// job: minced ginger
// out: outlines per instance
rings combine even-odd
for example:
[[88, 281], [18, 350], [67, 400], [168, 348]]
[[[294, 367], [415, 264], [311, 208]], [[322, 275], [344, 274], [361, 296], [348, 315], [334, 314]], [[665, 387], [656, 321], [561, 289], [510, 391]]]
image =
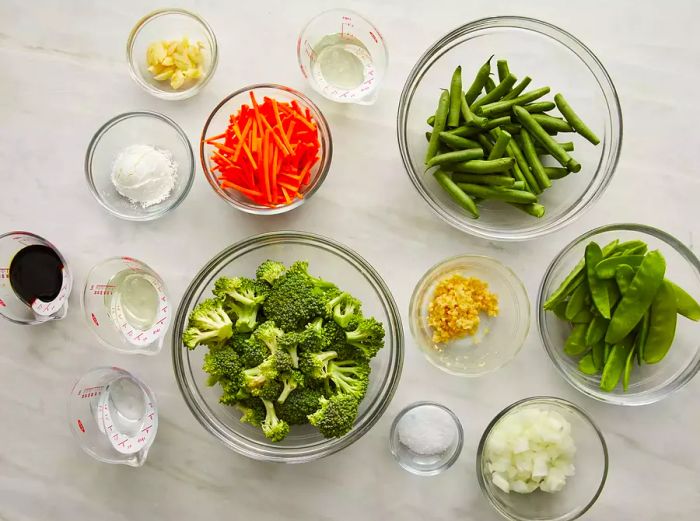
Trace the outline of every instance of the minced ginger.
[[498, 312], [498, 299], [496, 295], [489, 292], [487, 284], [479, 279], [471, 277], [464, 277], [458, 274], [454, 274], [440, 281], [437, 285], [431, 301], [428, 307], [428, 323], [433, 329], [433, 341], [437, 343], [447, 342], [468, 335], [473, 335], [477, 332], [480, 321], [479, 313], [483, 312], [490, 316], [496, 316]]

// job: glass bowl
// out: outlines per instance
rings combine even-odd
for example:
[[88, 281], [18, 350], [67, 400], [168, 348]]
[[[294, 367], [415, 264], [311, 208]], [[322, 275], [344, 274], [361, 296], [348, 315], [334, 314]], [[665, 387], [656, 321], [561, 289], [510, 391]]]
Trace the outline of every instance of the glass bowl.
[[[601, 432], [588, 415], [574, 404], [562, 399], [553, 397], [532, 397], [514, 403], [503, 410], [493, 419], [486, 429], [479, 443], [476, 459], [476, 472], [481, 490], [495, 509], [506, 518], [513, 521], [570, 521], [581, 517], [593, 505], [600, 495], [606, 480], [608, 469], [608, 455], [606, 443]], [[485, 454], [485, 448], [494, 429], [505, 417], [530, 407], [554, 411], [565, 418], [571, 425], [571, 435], [577, 448], [574, 462], [575, 474], [567, 478], [565, 488], [552, 494], [538, 489], [530, 494], [506, 493], [492, 483]]]
[[[218, 50], [216, 37], [207, 22], [197, 15], [185, 9], [157, 9], [138, 21], [128, 37], [126, 49], [130, 75], [144, 90], [156, 97], [167, 100], [178, 100], [190, 98], [202, 90], [214, 74], [218, 63]], [[203, 42], [203, 76], [196, 81], [186, 81], [182, 88], [174, 90], [168, 81], [156, 81], [147, 69], [146, 50], [151, 43], [161, 40], [179, 40], [186, 36], [191, 42]]]
[[[435, 43], [419, 60], [409, 75], [400, 98], [397, 120], [397, 130], [400, 152], [410, 179], [421, 196], [438, 216], [451, 225], [463, 231], [480, 237], [499, 240], [524, 240], [550, 233], [570, 223], [602, 195], [616, 169], [622, 141], [622, 115], [615, 87], [602, 64], [588, 48], [572, 35], [546, 22], [522, 17], [494, 17], [471, 22], [454, 30]], [[552, 92], [545, 99], [551, 99], [555, 93], [562, 92], [582, 118], [601, 137], [601, 143], [595, 147], [576, 134], [565, 134], [567, 140], [573, 140], [575, 147], [574, 157], [582, 164], [582, 170], [557, 181], [539, 197], [546, 210], [545, 216], [538, 219], [499, 201], [480, 204], [481, 218], [473, 219], [446, 194], [430, 173], [425, 174], [424, 157], [427, 146], [425, 131], [430, 129], [425, 120], [435, 112], [441, 88], [449, 88], [450, 78], [456, 66], [463, 65], [463, 83], [471, 82], [478, 69], [492, 53], [497, 58], [508, 59], [512, 72], [521, 79], [528, 74], [534, 79], [529, 89], [549, 85]]]
[[[99, 203], [112, 214], [123, 219], [135, 221], [145, 221], [157, 219], [178, 206], [188, 194], [193, 182], [195, 165], [193, 151], [185, 133], [173, 120], [163, 114], [147, 111], [140, 111], [121, 114], [109, 120], [95, 133], [88, 146], [85, 162], [85, 172], [89, 188]], [[119, 153], [126, 147], [138, 144], [151, 145], [156, 148], [170, 151], [178, 166], [176, 182], [170, 196], [160, 203], [145, 207], [133, 203], [117, 192], [111, 180], [112, 166]]]
[[[376, 271], [356, 253], [335, 241], [316, 235], [300, 232], [283, 231], [254, 236], [243, 240], [222, 251], [203, 267], [186, 290], [178, 310], [172, 331], [173, 363], [177, 382], [189, 409], [202, 426], [232, 450], [253, 459], [289, 463], [303, 463], [330, 455], [355, 442], [373, 426], [388, 406], [397, 387], [401, 372], [404, 350], [402, 327], [398, 310], [389, 289]], [[252, 276], [260, 263], [268, 259], [276, 259], [288, 265], [297, 260], [308, 260], [310, 273], [336, 283], [362, 301], [365, 315], [374, 317], [385, 325], [385, 346], [372, 361], [370, 382], [367, 394], [360, 406], [358, 418], [352, 430], [340, 438], [325, 439], [311, 425], [293, 426], [289, 435], [281, 443], [274, 443], [265, 438], [259, 428], [239, 422], [240, 414], [235, 408], [222, 405], [218, 402], [220, 390], [206, 385], [207, 375], [201, 368], [206, 348], [189, 350], [182, 344], [181, 337], [186, 325], [188, 315], [196, 304], [209, 296], [215, 281], [219, 276], [245, 275]]]
[[[497, 370], [514, 358], [524, 343], [530, 324], [530, 306], [527, 292], [522, 282], [513, 271], [494, 258], [476, 255], [463, 255], [444, 260], [430, 268], [417, 284], [412, 295], [409, 307], [409, 324], [414, 339], [428, 361], [443, 371], [456, 376], [475, 377]], [[475, 335], [461, 338], [445, 344], [435, 343], [432, 338], [432, 327], [428, 324], [427, 310], [437, 284], [446, 277], [454, 274], [477, 278], [487, 283], [489, 291], [498, 296], [499, 312], [496, 317], [489, 317], [481, 312], [479, 327]]]
[[[463, 445], [463, 428], [457, 416], [448, 408], [435, 402], [423, 401], [411, 404], [400, 411], [392, 423], [390, 431], [390, 450], [395, 459], [402, 468], [414, 474], [424, 476], [432, 476], [440, 474], [452, 466], [459, 456]], [[436, 454], [422, 454], [415, 452], [401, 441], [399, 431], [401, 422], [406, 420], [408, 415], [435, 411], [436, 409], [445, 414], [452, 420], [454, 429], [454, 438], [447, 448], [443, 452]]]
[[[320, 187], [329, 171], [332, 157], [332, 140], [329, 126], [324, 116], [315, 104], [303, 94], [285, 86], [273, 84], [258, 84], [245, 87], [227, 96], [215, 107], [207, 119], [203, 129], [200, 144], [200, 158], [203, 170], [212, 189], [227, 203], [244, 212], [260, 215], [270, 215], [283, 213], [298, 207], [311, 197]], [[210, 158], [214, 146], [205, 142], [208, 134], [217, 135], [226, 130], [230, 115], [236, 113], [243, 104], [251, 104], [250, 93], [254, 94], [258, 101], [267, 96], [283, 102], [296, 101], [302, 109], [309, 109], [313, 118], [317, 122], [320, 160], [311, 168], [309, 183], [300, 192], [304, 198], [295, 198], [291, 203], [271, 208], [257, 204], [235, 190], [221, 187], [212, 168], [214, 164]]]
[[628, 391], [624, 393], [619, 385], [613, 392], [605, 392], [599, 389], [599, 375], [585, 375], [578, 370], [577, 360], [563, 353], [563, 346], [571, 328], [568, 324], [543, 309], [543, 304], [578, 262], [583, 258], [586, 245], [592, 240], [603, 246], [616, 238], [623, 241], [640, 239], [647, 243], [650, 251], [658, 248], [666, 260], [666, 277], [682, 286], [695, 300], [700, 300], [700, 261], [685, 245], [667, 233], [648, 226], [633, 224], [615, 224], [594, 229], [577, 238], [565, 247], [549, 266], [539, 289], [537, 321], [539, 332], [548, 355], [561, 375], [574, 387], [586, 395], [601, 401], [618, 405], [643, 405], [659, 401], [689, 382], [697, 373], [700, 368], [700, 324], [679, 316], [673, 345], [664, 359], [656, 364], [635, 366], [631, 376]]

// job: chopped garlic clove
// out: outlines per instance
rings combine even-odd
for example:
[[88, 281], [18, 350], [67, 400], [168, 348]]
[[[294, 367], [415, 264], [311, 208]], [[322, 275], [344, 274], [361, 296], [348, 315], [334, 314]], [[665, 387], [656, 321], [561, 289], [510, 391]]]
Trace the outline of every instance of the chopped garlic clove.
[[183, 72], [180, 70], [178, 70], [172, 74], [171, 81], [171, 87], [176, 90], [180, 88], [184, 83], [185, 79]]

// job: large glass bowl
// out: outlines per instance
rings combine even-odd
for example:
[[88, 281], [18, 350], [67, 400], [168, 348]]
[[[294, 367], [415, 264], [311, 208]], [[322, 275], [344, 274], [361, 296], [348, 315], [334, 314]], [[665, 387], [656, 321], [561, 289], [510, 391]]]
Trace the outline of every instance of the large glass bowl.
[[588, 396], [604, 402], [620, 405], [644, 405], [660, 400], [689, 382], [700, 368], [700, 324], [679, 316], [674, 341], [666, 357], [657, 364], [634, 366], [627, 393], [619, 385], [612, 393], [599, 390], [599, 375], [591, 376], [578, 371], [577, 360], [563, 353], [563, 346], [571, 329], [570, 325], [543, 308], [543, 304], [578, 262], [583, 258], [586, 245], [593, 240], [602, 246], [615, 239], [622, 241], [641, 240], [647, 243], [650, 251], [658, 248], [666, 260], [666, 277], [681, 286], [696, 300], [700, 300], [700, 261], [685, 245], [667, 233], [648, 226], [633, 224], [617, 224], [594, 229], [577, 238], [564, 248], [548, 267], [539, 290], [537, 319], [539, 331], [547, 353], [562, 376], [574, 387]]
[[[608, 455], [607, 448], [603, 435], [590, 417], [581, 409], [572, 403], [555, 397], [532, 397], [517, 402], [507, 407], [496, 416], [485, 430], [479, 444], [476, 459], [476, 471], [481, 490], [495, 509], [506, 518], [512, 521], [571, 521], [579, 518], [590, 509], [602, 492], [607, 477], [608, 467]], [[522, 494], [514, 492], [506, 493], [492, 483], [485, 452], [491, 434], [503, 419], [514, 413], [531, 407], [558, 413], [571, 425], [571, 433], [576, 449], [574, 460], [575, 474], [567, 478], [565, 488], [555, 493], [543, 492], [539, 489], [529, 494]]]
[[[451, 225], [465, 232], [481, 237], [500, 240], [524, 240], [550, 233], [570, 223], [602, 195], [616, 169], [622, 141], [622, 115], [615, 87], [600, 61], [582, 42], [562, 29], [543, 21], [518, 17], [494, 17], [471, 22], [452, 31], [429, 48], [410, 72], [401, 95], [397, 119], [397, 133], [401, 155], [409, 177], [421, 196], [438, 216]], [[582, 164], [582, 171], [557, 181], [539, 197], [546, 210], [545, 216], [538, 219], [508, 205], [495, 201], [482, 203], [480, 219], [473, 219], [446, 194], [430, 173], [425, 173], [424, 158], [427, 146], [425, 132], [430, 129], [425, 120], [435, 112], [441, 88], [448, 88], [453, 71], [458, 65], [462, 65], [463, 83], [469, 86], [478, 68], [493, 54], [492, 67], [495, 72], [495, 58], [507, 59], [512, 73], [521, 79], [528, 74], [533, 80], [528, 89], [550, 85], [551, 91], [544, 99], [551, 100], [554, 94], [562, 92], [582, 118], [601, 137], [601, 143], [595, 147], [577, 134], [559, 134], [559, 141], [574, 141], [575, 151], [571, 154]]]
[[[327, 238], [302, 232], [282, 231], [250, 237], [222, 251], [203, 267], [186, 290], [176, 315], [172, 339], [174, 368], [177, 381], [188, 407], [204, 428], [234, 451], [253, 459], [290, 463], [302, 463], [323, 457], [338, 451], [356, 441], [374, 425], [390, 403], [399, 381], [403, 359], [404, 347], [402, 327], [398, 310], [391, 293], [377, 272], [360, 256], [348, 248]], [[206, 386], [207, 375], [201, 368], [206, 348], [200, 347], [191, 351], [182, 344], [181, 337], [186, 325], [188, 315], [197, 303], [210, 296], [214, 283], [221, 276], [245, 275], [254, 276], [256, 267], [267, 259], [276, 259], [288, 265], [297, 260], [307, 260], [312, 274], [334, 282], [362, 301], [364, 314], [375, 318], [383, 323], [386, 331], [385, 346], [372, 361], [369, 389], [361, 404], [358, 417], [352, 430], [341, 438], [324, 439], [313, 426], [293, 426], [287, 438], [279, 443], [274, 443], [265, 438], [259, 428], [239, 422], [240, 414], [235, 408], [219, 404], [220, 388]]]
[[[205, 123], [200, 142], [200, 156], [202, 168], [211, 187], [227, 203], [244, 212], [260, 215], [267, 215], [283, 213], [301, 205], [319, 189], [329, 171], [332, 157], [332, 141], [330, 129], [326, 120], [320, 110], [310, 99], [300, 92], [285, 86], [273, 84], [259, 84], [245, 87], [224, 98], [212, 111]], [[300, 192], [303, 198], [294, 198], [291, 203], [274, 207], [270, 207], [259, 205], [237, 191], [220, 186], [216, 173], [212, 171], [214, 164], [210, 158], [214, 146], [205, 142], [206, 138], [220, 134], [225, 131], [229, 123], [231, 115], [237, 113], [243, 104], [251, 105], [251, 92], [261, 104], [265, 96], [284, 102], [296, 102], [304, 110], [308, 109], [316, 123], [318, 131], [319, 151], [320, 160], [311, 169], [309, 182]]]

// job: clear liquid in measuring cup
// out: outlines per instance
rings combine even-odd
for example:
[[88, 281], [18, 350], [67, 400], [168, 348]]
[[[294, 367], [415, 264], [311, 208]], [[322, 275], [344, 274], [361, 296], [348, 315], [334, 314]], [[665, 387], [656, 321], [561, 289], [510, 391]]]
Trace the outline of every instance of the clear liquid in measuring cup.
[[376, 74], [375, 68], [371, 53], [363, 43], [355, 37], [341, 33], [324, 36], [314, 47], [311, 64], [311, 72], [313, 79], [324, 95], [333, 100], [340, 101], [347, 101], [367, 96], [376, 86], [375, 78]]
[[156, 279], [149, 274], [129, 269], [125, 269], [118, 273], [109, 281], [108, 286], [112, 290], [105, 293], [105, 305], [109, 311], [110, 316], [119, 329], [124, 329], [123, 318], [133, 330], [146, 331], [156, 323], [161, 297]]

